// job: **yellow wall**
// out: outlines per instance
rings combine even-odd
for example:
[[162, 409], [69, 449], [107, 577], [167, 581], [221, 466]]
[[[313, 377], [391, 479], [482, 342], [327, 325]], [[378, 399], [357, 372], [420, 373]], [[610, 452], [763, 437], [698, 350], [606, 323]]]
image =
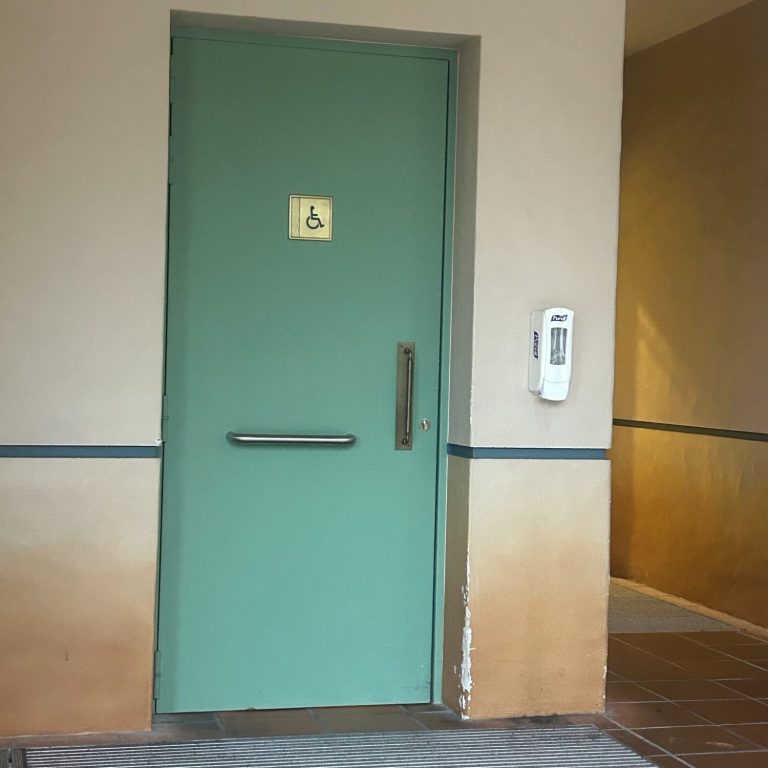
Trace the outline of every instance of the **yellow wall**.
[[616, 429], [613, 451], [612, 553], [615, 573], [768, 627], [768, 443], [620, 427]]
[[[759, 0], [626, 60], [621, 188], [615, 410], [618, 419], [768, 434], [768, 400], [765, 396], [768, 275], [766, 248], [768, 241], [768, 58], [765, 54], [768, 0]], [[766, 623], [766, 499], [768, 495], [767, 446], [714, 436], [696, 436], [620, 427], [615, 429], [612, 562], [614, 574], [636, 579], [752, 621]]]
[[[623, 4], [614, 0], [590, 0], [589, 8], [556, 0], [389, 0], [381, 3], [341, 0], [2, 0], [0, 15], [0, 359], [0, 445], [158, 445], [160, 432], [166, 232], [169, 43], [171, 22], [255, 29], [262, 32], [456, 47], [460, 56], [451, 353], [451, 440], [466, 446], [607, 448], [611, 432], [613, 326], [620, 126]], [[154, 597], [152, 585], [158, 541], [159, 459], [113, 460], [122, 475], [110, 479], [110, 460], [0, 458], [0, 579], [13, 599], [17, 626], [0, 638], [0, 681], [13, 680], [14, 716], [0, 722], [1, 735], [150, 726]], [[563, 489], [562, 514], [578, 519], [592, 551], [602, 549], [581, 595], [589, 610], [568, 624], [577, 647], [596, 643], [588, 669], [588, 696], [578, 696], [580, 657], [564, 658], [559, 647], [526, 642], [513, 658], [495, 651], [518, 617], [494, 611], [493, 595], [510, 589], [502, 568], [486, 576], [476, 614], [489, 654], [476, 644], [480, 676], [472, 689], [472, 706], [486, 714], [600, 706], [603, 646], [591, 618], [605, 606], [607, 541], [600, 511], [584, 516], [584, 499], [607, 504], [607, 484], [595, 498], [595, 485], [576, 462], [552, 461], [546, 480]], [[474, 543], [465, 541], [470, 503], [459, 482], [450, 487], [457, 579], [508, 536], [528, 536], [532, 483], [546, 473], [534, 461], [495, 460], [472, 480]], [[577, 354], [570, 398], [557, 406], [537, 400], [526, 389], [529, 311], [561, 303], [577, 311]], [[58, 614], [45, 595], [58, 593], [62, 568], [77, 564], [64, 612]], [[537, 524], [538, 542], [560, 546], [562, 531], [558, 516], [545, 516]], [[530, 604], [532, 626], [557, 627], [550, 605]], [[567, 685], [541, 687], [539, 669], [566, 669]], [[547, 600], [571, 583], [569, 570], [550, 571]], [[57, 512], [67, 532], [48, 545], [48, 524]], [[127, 534], [132, 544], [106, 567], [103, 558]], [[447, 622], [446, 647], [450, 653], [462, 639]], [[17, 666], [40, 672], [33, 685], [18, 677]], [[501, 511], [516, 498], [516, 516]], [[52, 628], [36, 636], [35, 623]]]

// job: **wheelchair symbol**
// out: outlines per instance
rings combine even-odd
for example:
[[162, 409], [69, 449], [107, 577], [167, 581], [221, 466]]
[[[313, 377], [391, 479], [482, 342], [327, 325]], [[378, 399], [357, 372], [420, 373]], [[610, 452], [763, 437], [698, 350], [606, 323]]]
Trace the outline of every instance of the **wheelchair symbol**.
[[313, 204], [310, 208], [310, 214], [306, 220], [306, 225], [310, 230], [314, 230], [325, 227], [325, 225], [322, 221], [319, 216], [315, 211], [315, 207]]

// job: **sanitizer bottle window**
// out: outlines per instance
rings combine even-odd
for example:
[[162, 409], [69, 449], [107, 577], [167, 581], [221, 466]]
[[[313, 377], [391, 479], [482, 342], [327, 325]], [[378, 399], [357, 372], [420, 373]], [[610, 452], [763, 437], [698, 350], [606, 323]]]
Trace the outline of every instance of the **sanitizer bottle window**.
[[555, 365], [564, 365], [566, 360], [566, 355], [567, 329], [562, 327], [555, 327], [551, 329], [551, 347], [550, 364]]

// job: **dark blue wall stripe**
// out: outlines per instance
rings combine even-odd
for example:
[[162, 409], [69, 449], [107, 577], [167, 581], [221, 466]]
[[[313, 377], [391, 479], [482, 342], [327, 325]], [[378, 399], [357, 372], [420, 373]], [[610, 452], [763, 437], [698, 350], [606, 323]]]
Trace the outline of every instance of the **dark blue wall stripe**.
[[76, 445], [72, 446], [50, 445], [0, 445], [0, 457], [21, 458], [156, 458], [160, 456], [160, 446], [98, 446]]
[[[154, 446], [83, 446], [25, 445], [0, 445], [0, 458], [159, 458], [161, 451], [160, 447]], [[606, 458], [606, 451], [601, 449], [557, 448], [519, 448], [471, 447], [448, 443], [448, 454], [471, 459], [553, 459], [576, 460], [601, 460]]]
[[508, 448], [486, 447], [471, 447], [448, 443], [448, 454], [470, 459], [554, 459], [577, 460], [602, 460], [606, 458], [606, 449], [558, 448]]
[[665, 423], [618, 419], [613, 419], [613, 425], [622, 427], [646, 429], [727, 438], [754, 441], [768, 442], [768, 434], [764, 433], [732, 430]]

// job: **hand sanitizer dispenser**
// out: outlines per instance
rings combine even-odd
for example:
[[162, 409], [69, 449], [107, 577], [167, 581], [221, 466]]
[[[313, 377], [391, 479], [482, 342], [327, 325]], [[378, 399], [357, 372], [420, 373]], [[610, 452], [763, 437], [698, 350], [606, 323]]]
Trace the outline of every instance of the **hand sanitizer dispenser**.
[[573, 310], [562, 307], [556, 307], [547, 309], [532, 311], [531, 316], [529, 370], [529, 391], [547, 400], [556, 401], [564, 401], [568, 395], [572, 363]]

